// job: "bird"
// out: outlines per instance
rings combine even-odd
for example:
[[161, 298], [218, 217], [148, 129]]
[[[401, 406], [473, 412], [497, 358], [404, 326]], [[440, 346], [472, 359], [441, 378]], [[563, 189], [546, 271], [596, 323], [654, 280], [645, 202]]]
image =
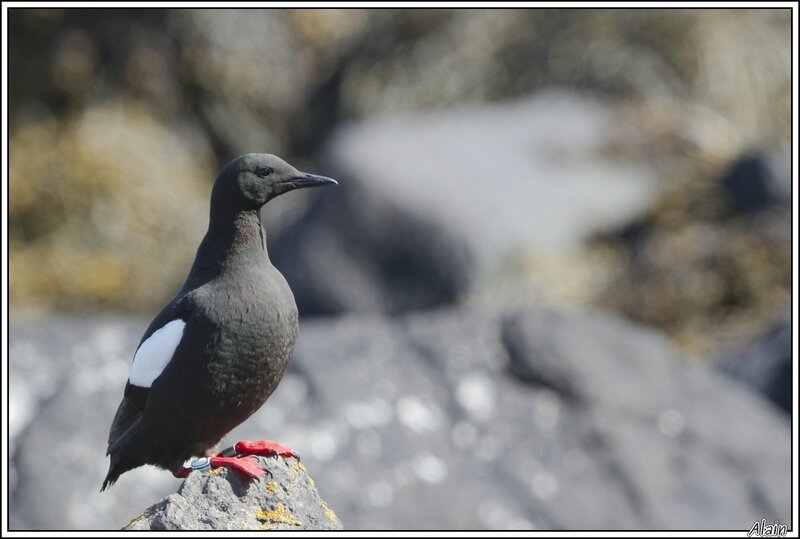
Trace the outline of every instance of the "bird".
[[[285, 278], [272, 264], [267, 253], [266, 234], [260, 219], [260, 210], [269, 200], [295, 189], [338, 184], [333, 178], [301, 172], [274, 154], [252, 153], [237, 157], [222, 168], [212, 187], [208, 228], [183, 286], [153, 319], [135, 351], [124, 393], [110, 427], [106, 456], [110, 457], [109, 469], [100, 491], [113, 484], [123, 473], [147, 464], [171, 471], [177, 477], [184, 477], [193, 469], [228, 466], [253, 477], [265, 472], [251, 455], [260, 454], [297, 455], [287, 447], [271, 440], [241, 441], [225, 451], [216, 454], [218, 441], [260, 408], [276, 388], [288, 366], [298, 331], [298, 311], [292, 292]], [[191, 468], [183, 465], [195, 456]]]

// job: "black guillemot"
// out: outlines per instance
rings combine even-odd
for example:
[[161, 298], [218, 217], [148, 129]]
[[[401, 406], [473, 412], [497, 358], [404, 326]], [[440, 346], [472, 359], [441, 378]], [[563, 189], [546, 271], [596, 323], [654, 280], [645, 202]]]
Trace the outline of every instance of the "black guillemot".
[[228, 163], [217, 177], [212, 190], [209, 226], [186, 280], [179, 292], [159, 313], [146, 330], [135, 353], [124, 395], [111, 425], [107, 450], [111, 463], [101, 490], [114, 483], [123, 473], [148, 463], [171, 471], [180, 478], [192, 470], [183, 464], [193, 457], [204, 457], [193, 462], [193, 468], [229, 466], [253, 477], [265, 472], [250, 454], [296, 455], [284, 445], [270, 441], [242, 441], [220, 454], [214, 448], [223, 436], [258, 410], [276, 388], [289, 363], [298, 330], [298, 313], [293, 294], [282, 274], [269, 261], [259, 211], [270, 199], [297, 188], [337, 184], [334, 179], [301, 172], [272, 154], [246, 154]]

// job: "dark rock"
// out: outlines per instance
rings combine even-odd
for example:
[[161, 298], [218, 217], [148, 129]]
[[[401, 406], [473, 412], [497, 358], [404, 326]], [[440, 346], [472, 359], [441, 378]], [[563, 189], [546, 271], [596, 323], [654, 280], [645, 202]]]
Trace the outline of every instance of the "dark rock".
[[791, 318], [788, 314], [783, 317], [767, 332], [737, 352], [730, 353], [717, 361], [716, 365], [719, 370], [746, 384], [755, 389], [784, 410], [791, 413], [792, 403], [792, 363]]
[[334, 513], [320, 497], [304, 465], [293, 459], [258, 457], [262, 466], [268, 469], [272, 475], [264, 475], [256, 480], [249, 480], [226, 468], [202, 472], [193, 472], [186, 479], [176, 494], [172, 494], [147, 509], [122, 529], [129, 530], [319, 530], [342, 529], [342, 525]]
[[508, 258], [530, 251], [564, 254], [576, 251], [593, 232], [622, 224], [643, 211], [657, 193], [652, 172], [644, 166], [602, 151], [618, 113], [600, 102], [566, 93], [552, 92], [505, 104], [372, 121], [348, 126], [336, 131], [325, 151], [321, 170], [341, 180], [337, 192], [320, 198], [296, 224], [270, 245], [273, 261], [293, 286], [302, 315], [353, 312], [393, 313], [449, 304], [473, 291], [481, 279], [508, 266]]
[[731, 166], [722, 177], [719, 183], [729, 210], [733, 213], [751, 214], [770, 209], [779, 204], [787, 205], [791, 204], [790, 175], [788, 170], [781, 170], [777, 157], [762, 151], [744, 155]]
[[455, 302], [468, 286], [472, 273], [473, 260], [462, 238], [432, 219], [423, 215], [410, 215], [407, 209], [387, 198], [382, 198], [358, 182], [344, 183], [328, 196], [318, 198], [305, 217], [286, 230], [270, 248], [274, 263], [290, 281], [301, 315], [321, 315], [349, 311], [393, 313], [426, 308]]
[[[462, 311], [415, 314], [396, 319], [348, 316], [333, 320], [315, 319], [302, 324], [293, 365], [267, 405], [223, 440], [223, 447], [238, 439], [274, 438], [297, 450], [315, 475], [319, 490], [350, 529], [503, 529], [748, 529], [760, 518], [790, 522], [790, 435], [785, 417], [763, 398], [709, 369], [685, 363], [661, 335], [610, 316], [529, 310], [504, 315]], [[120, 528], [133, 511], [175, 490], [177, 482], [169, 473], [146, 467], [129, 472], [109, 491], [98, 493], [107, 463], [103, 456], [105, 437], [130, 360], [128, 356], [146, 321], [94, 320], [67, 322], [58, 319], [12, 325], [10, 365], [12, 426], [11, 471], [17, 477], [9, 500], [13, 528]], [[43, 462], [68, 474], [69, 481], [53, 481]], [[27, 413], [15, 416], [19, 402], [28, 402]], [[49, 370], [49, 382], [31, 375]]]

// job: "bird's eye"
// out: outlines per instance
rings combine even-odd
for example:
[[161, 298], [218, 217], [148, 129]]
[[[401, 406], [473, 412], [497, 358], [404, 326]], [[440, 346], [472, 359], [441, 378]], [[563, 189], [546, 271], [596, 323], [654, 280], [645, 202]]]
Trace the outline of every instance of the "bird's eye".
[[269, 167], [261, 167], [256, 170], [256, 173], [258, 176], [265, 177], [269, 176], [273, 171], [273, 169]]

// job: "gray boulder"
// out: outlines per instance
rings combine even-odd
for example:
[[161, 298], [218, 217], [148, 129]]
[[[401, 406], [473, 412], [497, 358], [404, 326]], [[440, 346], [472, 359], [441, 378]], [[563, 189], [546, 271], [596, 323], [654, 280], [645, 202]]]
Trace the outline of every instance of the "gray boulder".
[[176, 493], [170, 495], [147, 509], [122, 529], [129, 530], [319, 530], [342, 529], [342, 525], [335, 514], [319, 496], [314, 483], [303, 465], [294, 459], [289, 459], [258, 457], [260, 464], [271, 472], [253, 480], [249, 480], [226, 468], [191, 473]]
[[608, 152], [609, 134], [620, 120], [618, 111], [595, 100], [566, 93], [551, 92], [500, 105], [459, 109], [416, 116], [374, 120], [341, 128], [332, 135], [319, 168], [340, 180], [340, 187], [313, 203], [307, 214], [273, 243], [269, 252], [296, 292], [301, 315], [340, 313], [349, 311], [393, 313], [450, 304], [475, 290], [487, 277], [508, 267], [508, 259], [529, 252], [563, 255], [574, 253], [591, 234], [621, 225], [645, 210], [658, 193], [653, 172], [644, 165]]
[[[394, 319], [362, 315], [303, 322], [291, 369], [265, 407], [223, 440], [223, 447], [239, 439], [274, 438], [297, 450], [315, 477], [320, 492], [350, 529], [748, 529], [760, 518], [790, 523], [790, 432], [784, 415], [762, 397], [704, 366], [687, 364], [661, 335], [611, 316], [528, 309], [517, 312], [496, 313], [453, 310], [408, 315]], [[12, 324], [10, 365], [12, 428], [10, 518], [15, 529], [120, 528], [139, 509], [175, 491], [178, 482], [169, 473], [146, 467], [129, 472], [107, 492], [98, 493], [106, 469], [105, 436], [125, 381], [129, 356], [147, 320], [95, 319], [76, 321], [52, 319]], [[69, 480], [53, 482], [52, 469], [61, 470]]]
[[[535, 310], [502, 316], [455, 311], [407, 316], [398, 322], [352, 317], [304, 324], [296, 357], [298, 378], [284, 389], [301, 388], [304, 414], [292, 410], [286, 436], [309, 448], [330, 499], [346, 500], [341, 517], [354, 529], [415, 527], [421, 528], [604, 529], [747, 529], [765, 513], [786, 523], [790, 515], [790, 444], [787, 424], [767, 403], [704, 368], [686, 364], [662, 335], [607, 315], [569, 314]], [[242, 438], [276, 425], [274, 415], [264, 414], [239, 429]]]

